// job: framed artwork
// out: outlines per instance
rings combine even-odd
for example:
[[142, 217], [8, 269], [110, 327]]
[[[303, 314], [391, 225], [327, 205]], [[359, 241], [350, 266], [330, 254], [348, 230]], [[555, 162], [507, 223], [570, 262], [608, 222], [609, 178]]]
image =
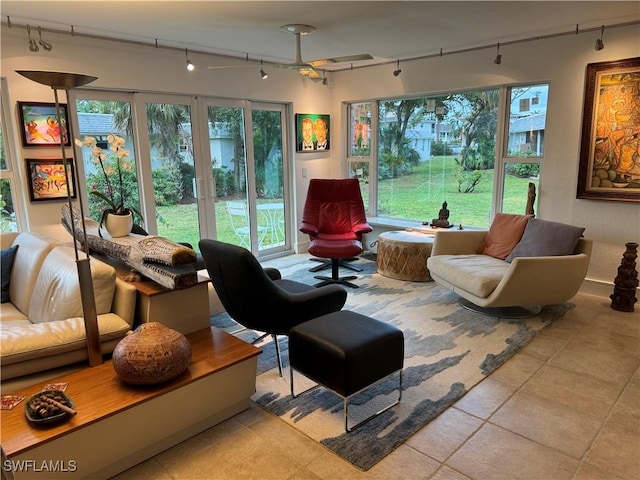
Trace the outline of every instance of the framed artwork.
[[65, 146], [70, 146], [70, 138], [68, 134], [69, 129], [67, 104], [61, 104], [61, 126], [58, 125], [55, 103], [27, 102], [18, 102], [18, 112], [21, 125], [20, 128], [23, 146], [28, 147], [47, 147], [60, 145], [61, 139]]
[[640, 57], [616, 61], [587, 64], [577, 195], [576, 198], [640, 202]]
[[316, 114], [295, 114], [296, 128], [296, 152], [312, 152], [325, 151], [330, 149], [330, 115]]
[[[31, 201], [40, 201], [62, 199], [66, 199], [68, 186], [64, 170], [64, 163], [62, 159], [26, 159], [28, 176], [30, 197]], [[75, 185], [75, 179], [72, 159], [67, 159], [67, 168], [70, 185], [71, 197], [76, 198]]]

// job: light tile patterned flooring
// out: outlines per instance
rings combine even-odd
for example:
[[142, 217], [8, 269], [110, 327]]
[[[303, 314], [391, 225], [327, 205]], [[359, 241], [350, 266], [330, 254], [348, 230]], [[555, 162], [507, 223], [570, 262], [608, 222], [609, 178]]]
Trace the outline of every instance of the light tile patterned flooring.
[[279, 479], [406, 479], [461, 480], [468, 479], [533, 480], [640, 479], [640, 304], [632, 314], [611, 310], [609, 299], [581, 294], [572, 299], [576, 307], [455, 404], [367, 472], [361, 472], [318, 444], [256, 406], [180, 444], [117, 476], [117, 480]]

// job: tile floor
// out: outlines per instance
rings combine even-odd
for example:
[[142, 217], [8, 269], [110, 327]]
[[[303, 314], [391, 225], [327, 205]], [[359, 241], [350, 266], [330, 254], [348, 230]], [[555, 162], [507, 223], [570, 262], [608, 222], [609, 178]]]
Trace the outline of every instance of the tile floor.
[[589, 479], [640, 480], [640, 312], [625, 313], [612, 310], [608, 299], [580, 294], [572, 300], [576, 307], [455, 404], [367, 472], [361, 472], [318, 444], [256, 406], [180, 444], [117, 476], [117, 480], [268, 479], [422, 479], [445, 480], [484, 479], [582, 480]]

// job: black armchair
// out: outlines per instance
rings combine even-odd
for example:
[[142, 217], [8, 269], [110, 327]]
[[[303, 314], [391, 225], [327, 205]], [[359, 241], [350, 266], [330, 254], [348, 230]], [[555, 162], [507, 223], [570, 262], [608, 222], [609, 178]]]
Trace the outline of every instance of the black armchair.
[[199, 247], [215, 290], [227, 312], [236, 322], [249, 329], [266, 333], [255, 342], [269, 335], [273, 337], [277, 353], [279, 372], [282, 377], [282, 363], [276, 335], [288, 335], [290, 329], [299, 324], [325, 314], [340, 311], [346, 302], [347, 292], [341, 285], [330, 285], [320, 288], [294, 281], [282, 279], [279, 271], [274, 268], [263, 268], [251, 252], [244, 248], [210, 239], [204, 239], [199, 241]]

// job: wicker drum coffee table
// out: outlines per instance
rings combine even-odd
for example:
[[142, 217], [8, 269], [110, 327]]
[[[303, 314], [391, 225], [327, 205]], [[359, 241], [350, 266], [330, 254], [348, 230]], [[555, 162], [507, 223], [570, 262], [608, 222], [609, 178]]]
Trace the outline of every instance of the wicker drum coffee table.
[[430, 256], [435, 235], [427, 234], [415, 231], [390, 231], [381, 233], [378, 237], [377, 260], [377, 270], [381, 275], [400, 280], [421, 282], [432, 281], [431, 277], [426, 265], [428, 257]]

